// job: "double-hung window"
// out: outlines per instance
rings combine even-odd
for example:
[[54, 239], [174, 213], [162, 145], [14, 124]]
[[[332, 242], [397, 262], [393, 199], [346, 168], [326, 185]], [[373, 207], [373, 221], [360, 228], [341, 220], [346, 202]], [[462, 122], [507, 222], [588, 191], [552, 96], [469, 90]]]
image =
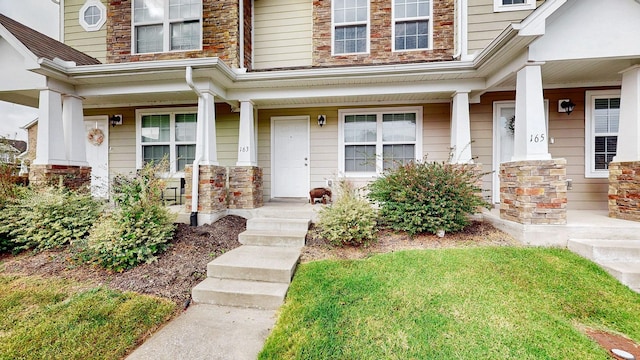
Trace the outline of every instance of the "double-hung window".
[[333, 54], [341, 54], [364, 53], [368, 52], [368, 37], [369, 31], [368, 27], [369, 19], [369, 0], [332, 0], [333, 41]]
[[133, 0], [133, 53], [152, 53], [172, 51], [201, 49], [201, 22], [202, 0]]
[[620, 102], [620, 91], [586, 91], [585, 151], [585, 177], [608, 177], [608, 167], [617, 151], [617, 141], [619, 126]]
[[176, 109], [159, 111], [155, 110], [141, 110], [137, 112], [138, 156], [138, 168], [150, 162], [158, 163], [166, 156], [169, 161], [169, 171], [172, 173], [184, 171], [185, 165], [190, 164], [195, 160], [197, 110]]
[[365, 109], [339, 110], [340, 124], [339, 144], [340, 169], [346, 176], [373, 176], [380, 175], [384, 171], [420, 158], [421, 148], [422, 108], [386, 108], [384, 109]]
[[409, 50], [420, 50], [430, 48], [431, 8], [431, 0], [393, 0], [394, 42], [394, 50], [398, 51]]
[[536, 0], [494, 0], [494, 12], [516, 11], [523, 10], [530, 10], [535, 9], [536, 5]]

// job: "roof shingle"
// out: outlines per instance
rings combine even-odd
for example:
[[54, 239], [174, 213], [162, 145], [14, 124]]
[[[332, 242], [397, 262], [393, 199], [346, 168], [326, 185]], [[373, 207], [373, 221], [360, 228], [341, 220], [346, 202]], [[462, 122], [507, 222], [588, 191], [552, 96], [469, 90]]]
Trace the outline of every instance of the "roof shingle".
[[0, 25], [4, 26], [14, 36], [37, 57], [52, 60], [57, 57], [65, 61], [72, 61], [79, 65], [90, 65], [101, 64], [100, 61], [86, 54], [28, 27], [0, 13]]

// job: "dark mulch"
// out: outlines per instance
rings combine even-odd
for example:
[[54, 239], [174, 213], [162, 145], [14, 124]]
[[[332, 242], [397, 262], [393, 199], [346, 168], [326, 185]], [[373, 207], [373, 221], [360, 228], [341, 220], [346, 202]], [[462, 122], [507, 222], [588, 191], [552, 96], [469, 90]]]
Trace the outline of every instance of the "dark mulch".
[[4, 273], [47, 276], [57, 276], [109, 287], [117, 290], [132, 291], [168, 298], [182, 305], [190, 298], [191, 289], [206, 277], [206, 265], [216, 257], [241, 245], [238, 241], [238, 234], [246, 229], [246, 219], [236, 216], [226, 216], [212, 224], [193, 227], [183, 224], [177, 224], [177, 228], [170, 247], [165, 253], [159, 255], [157, 261], [139, 266], [133, 269], [119, 273], [110, 272], [97, 267], [77, 264], [72, 261], [73, 254], [68, 250], [47, 251], [35, 254], [29, 252], [15, 256], [7, 256], [0, 259], [3, 263], [0, 267]]

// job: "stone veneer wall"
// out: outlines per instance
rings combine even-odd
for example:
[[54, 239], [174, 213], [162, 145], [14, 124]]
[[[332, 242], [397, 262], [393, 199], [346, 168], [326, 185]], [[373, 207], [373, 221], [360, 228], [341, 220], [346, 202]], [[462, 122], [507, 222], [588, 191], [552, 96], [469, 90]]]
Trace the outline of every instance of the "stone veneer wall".
[[538, 160], [516, 161], [500, 164], [500, 218], [523, 224], [566, 224], [567, 187], [566, 182], [566, 159], [554, 159], [552, 160]]
[[251, 209], [263, 206], [263, 175], [261, 167], [248, 167], [231, 167], [229, 174], [229, 203], [228, 207], [231, 209]]
[[[212, 214], [219, 211], [226, 210], [227, 206], [226, 167], [217, 166], [201, 165], [199, 168], [199, 188], [198, 207], [197, 212], [204, 214]], [[187, 212], [193, 212], [192, 206], [192, 192], [193, 166], [188, 164], [185, 168], [185, 206]]]
[[393, 23], [391, 16], [392, 0], [370, 0], [370, 25], [369, 53], [365, 54], [332, 56], [331, 0], [313, 0], [313, 66], [352, 65], [395, 63], [404, 62], [438, 61], [451, 60], [454, 52], [454, 0], [433, 1], [432, 28], [432, 39], [431, 50], [425, 50], [393, 51], [392, 31]]
[[51, 165], [30, 165], [29, 180], [30, 185], [37, 187], [61, 184], [70, 189], [77, 190], [84, 190], [89, 191], [91, 182], [91, 167], [85, 166]]
[[640, 221], [640, 161], [632, 162], [611, 162], [609, 165], [609, 185], [608, 202], [609, 216], [614, 218], [637, 221]]
[[[202, 50], [175, 51], [159, 53], [139, 54], [132, 54], [132, 0], [110, 0], [108, 5], [107, 34], [107, 63], [113, 63], [191, 58], [210, 57], [218, 57], [234, 68], [239, 66], [239, 26], [238, 22], [239, 0], [203, 0], [202, 25]], [[248, 17], [250, 22], [250, 6]], [[245, 23], [245, 37], [247, 29]], [[245, 12], [247, 7], [245, 3]], [[251, 36], [249, 31], [249, 40]]]

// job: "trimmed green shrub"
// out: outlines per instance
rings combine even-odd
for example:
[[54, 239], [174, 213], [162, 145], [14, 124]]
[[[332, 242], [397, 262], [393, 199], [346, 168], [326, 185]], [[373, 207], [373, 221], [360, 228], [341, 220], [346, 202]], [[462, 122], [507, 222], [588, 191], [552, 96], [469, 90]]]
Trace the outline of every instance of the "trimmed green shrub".
[[475, 185], [480, 175], [473, 172], [468, 166], [444, 163], [445, 162], [413, 162], [398, 165], [395, 169], [386, 172], [383, 177], [378, 178], [368, 186], [368, 197], [380, 205], [380, 217], [383, 224], [395, 230], [405, 231], [411, 235], [427, 232], [435, 234], [440, 230], [447, 232], [455, 232], [464, 229], [469, 223], [469, 215], [477, 212], [479, 207], [486, 207], [490, 205], [480, 196], [481, 190]]
[[129, 178], [120, 175], [115, 179], [112, 188], [115, 208], [111, 213], [106, 215], [92, 228], [81, 256], [86, 261], [98, 264], [108, 269], [122, 271], [133, 267], [139, 264], [151, 262], [157, 259], [155, 255], [166, 250], [173, 235], [175, 215], [171, 213], [162, 203], [161, 194], [164, 187], [164, 181], [156, 176], [159, 166], [146, 165], [136, 176]]
[[100, 211], [100, 205], [88, 194], [80, 193], [60, 187], [50, 187], [39, 189], [25, 189], [23, 194], [7, 205], [0, 213], [0, 234], [5, 234], [6, 238], [12, 242], [13, 248], [18, 250], [29, 249], [43, 250], [62, 247], [87, 235], [90, 229], [98, 218]]
[[376, 224], [377, 212], [366, 199], [359, 195], [357, 191], [349, 181], [342, 180], [337, 184], [339, 185], [337, 199], [333, 204], [322, 208], [319, 212], [319, 219], [316, 225], [317, 226], [316, 235], [327, 240], [334, 246], [352, 245], [367, 245], [371, 242], [376, 240]]

